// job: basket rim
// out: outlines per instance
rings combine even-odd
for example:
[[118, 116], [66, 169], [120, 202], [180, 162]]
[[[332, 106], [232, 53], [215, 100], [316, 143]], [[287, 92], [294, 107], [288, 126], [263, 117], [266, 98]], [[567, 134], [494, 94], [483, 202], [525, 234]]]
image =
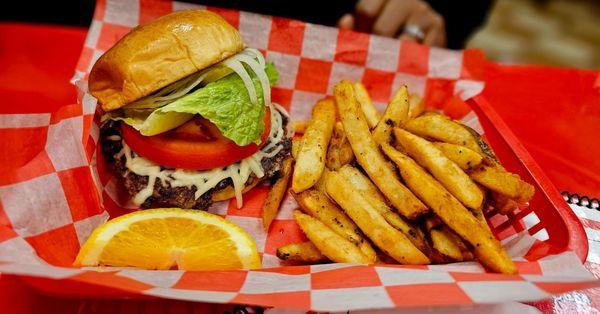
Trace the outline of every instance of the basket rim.
[[558, 213], [568, 232], [567, 239], [567, 244], [562, 251], [572, 251], [585, 263], [588, 254], [589, 246], [587, 237], [585, 230], [581, 221], [564, 200], [559, 191], [529, 153], [520, 141], [488, 101], [480, 94], [472, 98], [465, 101], [472, 107], [477, 107], [489, 119], [500, 134], [506, 141], [509, 146], [541, 188], [543, 194], [552, 204], [554, 210]]

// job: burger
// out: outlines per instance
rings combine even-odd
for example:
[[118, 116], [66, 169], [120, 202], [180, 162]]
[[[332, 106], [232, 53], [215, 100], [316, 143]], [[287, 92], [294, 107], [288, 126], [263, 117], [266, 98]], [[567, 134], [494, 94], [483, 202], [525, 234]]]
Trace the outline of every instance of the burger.
[[291, 143], [287, 127], [288, 115], [280, 105], [271, 102], [271, 87], [278, 80], [278, 74], [273, 64], [267, 62], [258, 50], [246, 47], [238, 31], [217, 14], [204, 10], [188, 10], [171, 13], [133, 29], [97, 60], [90, 73], [88, 85], [89, 91], [98, 101], [101, 107], [100, 147], [104, 158], [122, 181], [134, 204], [144, 208], [171, 207], [205, 209], [214, 202], [236, 198], [238, 207], [242, 206], [242, 194], [264, 181], [274, 180], [280, 175], [283, 160], [290, 155]]

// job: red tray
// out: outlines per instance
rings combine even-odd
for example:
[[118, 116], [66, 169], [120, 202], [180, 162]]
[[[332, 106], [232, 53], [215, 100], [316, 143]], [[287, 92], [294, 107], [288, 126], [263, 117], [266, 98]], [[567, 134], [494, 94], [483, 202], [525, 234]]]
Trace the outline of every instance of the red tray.
[[[562, 198], [558, 191], [489, 103], [481, 95], [466, 101], [476, 113], [484, 130], [485, 136], [504, 166], [510, 171], [518, 174], [526, 181], [534, 185], [536, 193], [529, 205], [506, 216], [491, 212], [487, 217], [496, 236], [501, 239], [524, 230], [542, 240], [536, 243], [526, 258], [535, 259], [550, 254], [555, 254], [566, 251], [574, 251], [583, 262], [587, 258], [588, 246], [587, 238], [581, 223]], [[69, 279], [57, 280], [22, 276], [22, 280], [44, 294], [55, 296], [75, 298], [124, 298], [147, 299], [152, 297], [134, 294], [116, 289]], [[533, 224], [524, 220], [525, 216], [531, 218], [534, 214], [540, 221]]]

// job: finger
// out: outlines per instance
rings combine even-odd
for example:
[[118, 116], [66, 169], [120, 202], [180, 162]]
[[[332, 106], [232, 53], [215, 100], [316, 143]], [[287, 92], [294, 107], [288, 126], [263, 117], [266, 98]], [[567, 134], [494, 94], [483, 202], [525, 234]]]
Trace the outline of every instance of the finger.
[[339, 21], [338, 22], [338, 27], [344, 29], [350, 30], [354, 28], [354, 19], [353, 15], [348, 13], [341, 17]]
[[441, 47], [445, 47], [447, 43], [446, 33], [444, 20], [441, 16], [437, 15], [437, 17], [434, 17], [434, 21], [432, 27], [428, 31], [423, 42], [425, 44], [431, 46]]
[[423, 37], [419, 38], [416, 37], [412, 34], [405, 32], [404, 31], [401, 35], [405, 37], [411, 37], [420, 42], [424, 40], [427, 34], [434, 24], [434, 16], [436, 13], [427, 5], [423, 5], [417, 10], [412, 11], [408, 17], [404, 25], [405, 29], [407, 25], [414, 25], [418, 27], [421, 31], [423, 33]]
[[373, 33], [384, 36], [392, 37], [396, 35], [405, 23], [412, 10], [414, 10], [414, 6], [420, 4], [420, 1], [413, 1], [391, 0], [386, 3], [373, 26]]
[[384, 6], [387, 0], [361, 0], [357, 2], [355, 9], [355, 21], [354, 25], [356, 30], [366, 32], [370, 32], [373, 24]]

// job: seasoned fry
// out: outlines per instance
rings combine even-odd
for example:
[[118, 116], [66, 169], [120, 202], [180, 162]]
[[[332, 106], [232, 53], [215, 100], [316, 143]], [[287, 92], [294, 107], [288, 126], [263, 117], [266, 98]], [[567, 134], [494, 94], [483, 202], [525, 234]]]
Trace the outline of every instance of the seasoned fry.
[[491, 205], [495, 208], [498, 213], [505, 215], [513, 211], [518, 208], [518, 203], [512, 199], [505, 195], [496, 192], [492, 192], [490, 197]]
[[462, 125], [454, 121], [443, 115], [429, 112], [407, 122], [404, 127], [408, 131], [419, 136], [429, 139], [464, 146], [479, 153], [481, 149], [475, 137]]
[[304, 134], [309, 124], [309, 121], [305, 120], [292, 120], [291, 122], [295, 133], [298, 134]]
[[352, 163], [354, 160], [354, 154], [346, 136], [342, 123], [338, 121], [335, 125], [332, 137], [330, 141], [329, 147], [327, 153], [326, 167], [333, 170], [337, 170], [342, 166], [346, 164]]
[[410, 158], [394, 149], [389, 145], [385, 144], [381, 147], [391, 160], [399, 167], [402, 177], [409, 187], [440, 217], [443, 222], [474, 247], [476, 255], [481, 262], [492, 270], [503, 273], [512, 274], [516, 273], [516, 268], [514, 264], [503, 249], [500, 244], [470, 212], [438, 182], [414, 161]]
[[423, 231], [417, 226], [405, 220], [388, 206], [376, 186], [364, 175], [357, 169], [348, 165], [346, 165], [339, 170], [338, 174], [344, 177], [351, 185], [354, 191], [361, 194], [383, 217], [391, 226], [404, 233], [408, 238], [419, 250], [427, 255], [430, 255], [430, 248], [425, 239]]
[[353, 88], [356, 99], [358, 102], [361, 110], [370, 129], [375, 128], [380, 119], [380, 114], [374, 106], [372, 101], [366, 89], [362, 83], [357, 82], [353, 84]]
[[335, 121], [335, 105], [332, 99], [323, 99], [318, 101], [313, 109], [311, 122], [302, 138], [301, 148], [298, 152], [292, 182], [292, 190], [299, 192], [303, 191], [313, 186], [321, 176], [322, 172], [325, 167], [325, 157], [327, 148], [332, 134]]
[[462, 251], [460, 249], [454, 238], [449, 233], [443, 232], [446, 230], [440, 229], [434, 229], [430, 231], [430, 235], [433, 246], [433, 248], [445, 257], [450, 259], [453, 261], [462, 261], [463, 259]]
[[294, 159], [297, 159], [298, 153], [300, 150], [302, 144], [302, 140], [297, 138], [293, 138], [292, 141], [292, 143], [291, 154]]
[[534, 191], [534, 187], [528, 183], [524, 182], [518, 175], [508, 172], [499, 164], [489, 157], [486, 157], [481, 165], [472, 170], [469, 174], [473, 180], [490, 190], [506, 196], [520, 203], [526, 203], [533, 197]]
[[276, 254], [281, 260], [305, 264], [315, 264], [329, 261], [327, 257], [321, 253], [313, 243], [309, 241], [306, 242], [298, 243], [294, 243], [282, 246], [278, 248]]
[[482, 208], [477, 208], [479, 209], [472, 209], [472, 213], [474, 216], [487, 231], [491, 234], [492, 234], [492, 232], [490, 227], [488, 224], [483, 212]]
[[342, 81], [334, 87], [335, 97], [343, 126], [355, 156], [358, 162], [381, 191], [395, 208], [407, 218], [413, 219], [426, 212], [427, 208], [410, 190], [403, 185], [392, 170], [391, 166], [385, 159], [371, 135], [369, 128], [358, 107], [351, 84], [347, 81]]
[[327, 168], [325, 168], [322, 175], [321, 176], [317, 182], [312, 188], [317, 190], [325, 194], [326, 194], [325, 185], [325, 177], [332, 171]]
[[491, 227], [489, 226], [484, 214], [484, 209], [490, 204], [487, 204], [488, 191], [482, 186], [478, 184], [477, 185], [480, 189], [484, 195], [484, 200], [483, 204], [479, 208], [471, 209], [471, 211], [474, 216], [484, 227], [490, 234], [493, 234], [491, 230]]
[[297, 210], [294, 212], [294, 216], [299, 226], [310, 240], [321, 253], [334, 262], [347, 263], [354, 263], [365, 264], [372, 263], [371, 259], [367, 258], [359, 249], [359, 248], [349, 241], [333, 231], [320, 221], [308, 215], [304, 214]]
[[310, 189], [297, 194], [291, 193], [303, 211], [322, 222], [335, 232], [357, 246], [372, 264], [376, 261], [376, 253], [369, 243], [364, 237], [362, 233], [353, 221], [335, 204], [322, 192], [314, 189]]
[[394, 128], [394, 134], [397, 141], [412, 158], [425, 168], [449, 191], [459, 200], [469, 208], [477, 208], [481, 206], [483, 201], [483, 194], [478, 187], [460, 167], [449, 159], [434, 145], [430, 142], [424, 139], [399, 128]]
[[408, 102], [408, 94], [406, 86], [404, 85], [395, 94], [387, 107], [383, 117], [381, 118], [372, 132], [375, 142], [380, 143], [384, 142], [388, 143], [391, 142], [391, 137], [392, 129], [403, 125], [408, 118], [409, 103]]
[[263, 206], [262, 215], [262, 221], [264, 230], [268, 231], [271, 223], [276, 216], [279, 210], [281, 202], [287, 191], [289, 181], [291, 174], [292, 160], [289, 156], [283, 161], [281, 173], [281, 177], [272, 185], [271, 189], [268, 193], [266, 200]]
[[487, 156], [496, 161], [498, 160], [498, 159], [493, 150], [478, 132], [471, 128], [465, 125], [461, 124], [463, 128], [470, 132], [474, 138], [478, 145], [479, 150], [475, 150], [483, 156]]
[[446, 257], [454, 261], [459, 261], [472, 260], [473, 256], [472, 254], [459, 236], [441, 222], [437, 216], [427, 217], [425, 221], [425, 225], [430, 235], [433, 246], [433, 248]]
[[423, 113], [424, 109], [424, 104], [423, 100], [419, 95], [415, 94], [410, 94], [409, 97], [409, 108], [408, 117], [409, 119], [413, 119], [417, 117]]
[[357, 193], [352, 190], [352, 184], [343, 176], [336, 172], [331, 172], [326, 179], [326, 186], [327, 192], [344, 210], [348, 215], [369, 238], [378, 247], [391, 257], [397, 261], [404, 264], [429, 264], [429, 259], [422, 252], [418, 250], [404, 234], [391, 226], [371, 203], [361, 193]]
[[480, 154], [466, 147], [454, 144], [438, 142], [433, 143], [447, 158], [451, 160], [458, 165], [461, 169], [466, 170], [470, 170], [477, 166], [482, 162], [483, 158]]

